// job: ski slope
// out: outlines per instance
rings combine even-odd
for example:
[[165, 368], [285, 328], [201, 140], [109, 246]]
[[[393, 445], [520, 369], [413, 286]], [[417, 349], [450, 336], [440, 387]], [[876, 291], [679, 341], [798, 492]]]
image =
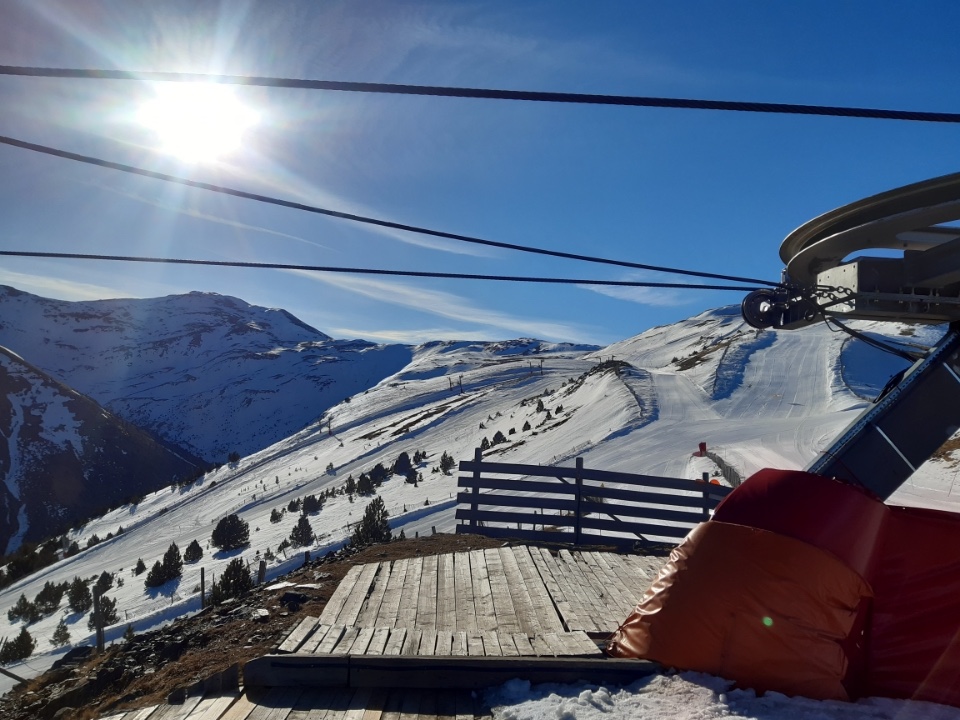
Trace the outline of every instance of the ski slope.
[[[336, 488], [379, 463], [389, 468], [401, 452], [425, 451], [421, 481], [415, 486], [394, 475], [379, 488], [395, 533], [454, 532], [456, 478], [435, 470], [444, 451], [458, 459], [470, 459], [482, 440], [502, 431], [508, 442], [493, 447], [489, 460], [549, 465], [570, 464], [579, 455], [587, 467], [692, 479], [716, 469], [708, 459], [691, 457], [702, 441], [746, 477], [764, 467], [801, 468], [809, 464], [881, 388], [888, 375], [904, 365], [820, 325], [793, 332], [759, 333], [744, 325], [735, 309], [723, 308], [673, 325], [654, 329], [602, 350], [521, 340], [504, 343], [431, 343], [417, 348], [410, 363], [375, 386], [331, 408], [315, 424], [263, 450], [210, 473], [186, 488], [170, 488], [146, 497], [137, 505], [118, 508], [68, 534], [83, 547], [91, 536], [125, 531], [0, 592], [0, 637], [16, 635], [20, 624], [7, 622], [6, 612], [23, 592], [31, 600], [45, 583], [94, 577], [109, 569], [125, 582], [106, 593], [117, 600], [121, 621], [107, 630], [108, 642], [121, 636], [129, 622], [138, 633], [198, 608], [199, 566], [215, 577], [232, 557], [241, 556], [252, 565], [289, 536], [298, 513], [284, 513], [280, 523], [270, 523], [271, 510], [285, 509], [290, 500]], [[342, 546], [371, 498], [336, 495], [310, 521], [318, 539], [311, 547], [280, 553], [267, 566], [272, 578], [300, 564], [303, 550], [319, 553]], [[956, 510], [960, 494], [952, 495], [960, 467], [949, 458], [928, 462], [890, 501]], [[40, 673], [67, 648], [53, 650], [48, 641], [60, 617], [65, 617], [74, 644], [91, 642], [86, 616], [71, 615], [64, 600], [60, 611], [28, 628], [37, 641], [36, 655], [11, 669], [22, 676]], [[149, 568], [173, 541], [183, 550], [195, 538], [205, 550], [197, 565], [185, 565], [182, 580], [148, 592], [131, 571], [140, 557]], [[238, 513], [251, 527], [250, 547], [221, 554], [208, 545], [216, 521], [231, 513]], [[897, 335], [903, 328], [864, 323], [860, 329]], [[599, 364], [612, 359], [630, 364], [618, 372]], [[936, 332], [909, 337], [911, 342], [935, 342]]]

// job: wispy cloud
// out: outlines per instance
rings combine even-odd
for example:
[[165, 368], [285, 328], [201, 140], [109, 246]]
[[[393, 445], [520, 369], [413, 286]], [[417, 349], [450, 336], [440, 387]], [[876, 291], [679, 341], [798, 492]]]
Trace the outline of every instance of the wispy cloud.
[[[587, 337], [583, 329], [572, 325], [521, 317], [478, 306], [459, 296], [450, 293], [413, 286], [398, 282], [378, 279], [297, 271], [287, 271], [295, 274], [383, 302], [412, 309], [432, 315], [456, 321], [460, 324], [489, 329], [482, 331], [471, 331], [476, 336], [478, 332], [486, 339], [497, 339], [497, 333], [504, 333], [509, 337], [523, 336], [551, 340], [575, 341], [588, 343], [595, 342]], [[469, 339], [466, 331], [454, 330], [442, 336]], [[364, 337], [388, 331], [363, 331]]]
[[129, 297], [130, 293], [105, 286], [71, 281], [59, 278], [23, 273], [0, 269], [0, 284], [10, 285], [24, 291], [42, 296], [74, 301]]
[[404, 330], [384, 330], [338, 327], [330, 329], [330, 334], [335, 337], [354, 338], [360, 337], [385, 343], [394, 343], [412, 345], [420, 344], [440, 338], [467, 341], [487, 341], [492, 339], [489, 333], [478, 331], [465, 331], [459, 328], [449, 327], [441, 327]]
[[245, 223], [227, 218], [212, 215], [187, 207], [178, 206], [173, 203], [160, 201], [137, 194], [101, 184], [95, 183], [100, 189], [117, 194], [154, 207], [182, 215], [239, 229], [287, 238], [319, 248], [329, 250], [329, 247], [317, 242], [298, 236], [270, 229], [262, 226]]
[[[685, 293], [679, 290], [667, 288], [634, 287], [622, 286], [579, 285], [580, 288], [613, 298], [644, 305], [660, 307], [672, 307], [690, 304], [693, 300], [689, 292]], [[649, 273], [639, 272], [627, 272], [618, 280], [640, 282], [651, 281], [653, 277]], [[662, 281], [661, 276], [656, 276], [656, 281]]]

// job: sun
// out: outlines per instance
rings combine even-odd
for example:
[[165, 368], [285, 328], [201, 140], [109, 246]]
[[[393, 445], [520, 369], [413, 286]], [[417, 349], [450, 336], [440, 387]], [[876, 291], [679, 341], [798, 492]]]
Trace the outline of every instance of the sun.
[[245, 132], [259, 121], [257, 113], [242, 104], [235, 96], [231, 88], [220, 85], [166, 83], [155, 86], [155, 97], [140, 107], [138, 120], [157, 134], [164, 152], [190, 163], [210, 162], [230, 154], [240, 148]]

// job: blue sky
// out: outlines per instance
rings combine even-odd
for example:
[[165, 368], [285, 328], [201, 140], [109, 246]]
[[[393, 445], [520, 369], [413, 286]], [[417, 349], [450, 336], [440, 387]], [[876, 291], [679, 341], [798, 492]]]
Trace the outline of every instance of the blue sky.
[[[779, 241], [797, 225], [836, 206], [904, 184], [957, 171], [960, 130], [957, 126], [905, 122], [240, 88], [235, 94], [261, 116], [238, 152], [213, 164], [188, 164], [164, 154], [136, 113], [154, 90], [142, 83], [0, 77], [0, 135], [334, 209], [495, 240], [646, 263], [777, 280]], [[318, 79], [873, 107], [960, 112], [960, 46], [954, 38], [960, 7], [953, 2], [512, 2], [294, 2], [178, 2], [1, 0], [0, 64], [264, 75]], [[0, 162], [0, 248], [503, 274], [680, 281], [685, 279], [468, 246], [371, 228], [90, 167], [1, 146]], [[287, 272], [4, 258], [0, 283], [57, 298], [148, 297], [195, 290], [217, 292], [288, 310], [330, 335], [383, 341], [531, 337], [605, 344], [743, 297], [730, 292], [591, 289], [441, 280], [389, 279]]]

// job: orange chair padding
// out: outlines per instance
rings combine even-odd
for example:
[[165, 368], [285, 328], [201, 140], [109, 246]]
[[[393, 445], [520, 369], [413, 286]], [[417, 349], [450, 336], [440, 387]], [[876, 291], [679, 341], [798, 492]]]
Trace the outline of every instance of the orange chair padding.
[[651, 659], [668, 666], [711, 673], [736, 680], [740, 686], [823, 699], [849, 699], [843, 684], [849, 663], [845, 650], [863, 600], [871, 596], [869, 584], [833, 555], [798, 540], [750, 527], [714, 521], [698, 525], [672, 553], [657, 579], [608, 643], [607, 651], [613, 656]]

